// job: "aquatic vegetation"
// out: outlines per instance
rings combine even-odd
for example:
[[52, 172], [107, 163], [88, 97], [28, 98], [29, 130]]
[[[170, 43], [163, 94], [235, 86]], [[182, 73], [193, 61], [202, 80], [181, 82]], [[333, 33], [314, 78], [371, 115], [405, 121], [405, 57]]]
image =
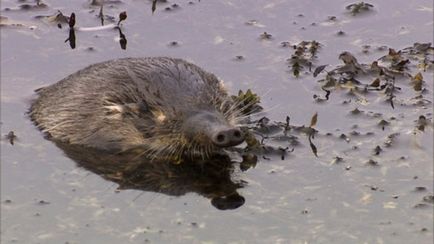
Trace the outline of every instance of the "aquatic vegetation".
[[16, 140], [18, 139], [18, 138], [15, 133], [14, 131], [10, 131], [9, 133], [4, 136], [4, 139], [8, 141], [11, 144], [9, 145], [14, 145]]
[[[321, 46], [319, 42], [314, 40], [312, 41], [303, 41], [299, 43], [292, 46], [294, 53], [290, 56], [292, 57], [287, 60], [294, 76], [297, 77], [299, 76], [301, 71], [307, 69], [311, 71], [312, 66], [315, 59], [316, 59], [316, 55], [318, 51]], [[281, 46], [287, 46], [286, 42]]]
[[239, 91], [237, 96], [233, 95], [232, 98], [235, 102], [237, 105], [238, 109], [243, 109], [242, 113], [246, 115], [247, 115], [261, 111], [263, 108], [259, 105], [260, 101], [260, 97], [256, 94], [251, 91], [251, 89], [248, 89], [245, 93], [241, 90]]
[[260, 35], [260, 39], [263, 40], [269, 40], [273, 39], [273, 37], [270, 33], [266, 32], [264, 32]]
[[322, 89], [329, 92], [333, 90], [347, 90], [355, 94], [360, 97], [364, 97], [363, 93], [379, 92], [385, 96], [385, 100], [394, 108], [394, 103], [396, 99], [396, 93], [402, 89], [401, 85], [398, 86], [397, 82], [407, 84], [411, 84], [414, 91], [419, 92], [417, 100], [425, 102], [423, 94], [425, 90], [422, 72], [418, 72], [413, 75], [410, 72], [416, 68], [425, 70], [432, 69], [434, 61], [431, 60], [434, 49], [430, 43], [421, 44], [415, 43], [413, 47], [409, 47], [402, 50], [396, 51], [390, 47], [388, 54], [381, 57], [369, 64], [360, 64], [355, 56], [348, 52], [344, 52], [339, 55], [339, 59], [341, 59], [344, 64], [329, 71], [325, 70], [325, 65], [318, 66], [312, 75], [315, 77], [321, 73], [325, 73], [325, 77], [318, 81]]
[[375, 6], [369, 3], [366, 3], [362, 1], [363, 2], [354, 3], [346, 6], [346, 8], [353, 16], [361, 13], [371, 11], [373, 7]]

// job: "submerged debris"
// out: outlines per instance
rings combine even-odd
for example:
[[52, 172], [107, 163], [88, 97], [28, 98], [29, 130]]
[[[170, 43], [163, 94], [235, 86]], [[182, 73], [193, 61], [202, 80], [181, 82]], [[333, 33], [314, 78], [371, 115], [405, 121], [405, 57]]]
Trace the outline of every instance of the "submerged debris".
[[423, 186], [418, 186], [414, 188], [414, 192], [423, 192], [427, 191], [427, 188]]
[[264, 32], [260, 35], [260, 39], [265, 40], [270, 40], [274, 37], [272, 35], [266, 32]]
[[156, 9], [156, 5], [158, 0], [152, 0], [152, 4], [151, 8], [152, 14], [154, 13]]
[[16, 141], [17, 137], [14, 132], [15, 131], [10, 131], [5, 137], [9, 142], [12, 145], [14, 145], [15, 141]]
[[335, 156], [331, 162], [330, 164], [338, 164], [343, 162], [345, 160], [341, 157], [337, 156]]
[[372, 159], [370, 159], [366, 164], [370, 166], [376, 166], [374, 167], [378, 166], [379, 166], [379, 165], [378, 161], [376, 161]]
[[48, 8], [48, 5], [44, 3], [40, 0], [36, 0], [34, 4], [25, 3], [18, 6], [18, 8], [5, 8], [4, 11], [25, 11], [42, 10]]
[[378, 144], [374, 149], [373, 152], [374, 150], [374, 155], [378, 156], [383, 150]]
[[383, 119], [378, 123], [378, 126], [382, 128], [382, 130], [385, 130], [385, 126], [386, 127], [390, 125], [390, 122], [387, 121]]
[[424, 115], [420, 115], [416, 123], [416, 128], [420, 131], [425, 131], [425, 127], [430, 125], [430, 122]]
[[388, 135], [384, 143], [385, 146], [387, 147], [391, 147], [393, 143], [394, 144], [396, 142], [397, 138], [400, 134], [401, 133], [395, 133]]
[[358, 14], [370, 11], [375, 6], [369, 3], [366, 3], [362, 1], [363, 2], [355, 3], [351, 4], [346, 6], [346, 9], [354, 16]]
[[116, 4], [120, 4], [123, 2], [120, 0], [92, 0], [90, 3], [91, 6], [103, 6], [105, 4], [109, 4], [111, 5]]
[[429, 203], [434, 204], [434, 194], [429, 194], [431, 195], [427, 195], [423, 197], [423, 201]]

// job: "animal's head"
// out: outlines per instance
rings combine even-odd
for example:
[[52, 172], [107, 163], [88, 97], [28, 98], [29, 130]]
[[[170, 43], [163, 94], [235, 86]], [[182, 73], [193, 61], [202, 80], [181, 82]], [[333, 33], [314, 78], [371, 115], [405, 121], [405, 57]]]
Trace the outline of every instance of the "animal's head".
[[180, 106], [171, 110], [159, 110], [153, 113], [154, 120], [155, 124], [153, 136], [148, 139], [149, 143], [148, 155], [153, 158], [162, 156], [171, 158], [194, 157], [198, 156], [203, 158], [207, 158], [217, 151], [222, 149], [236, 146], [244, 142], [245, 136], [241, 126], [248, 116], [255, 111], [251, 111], [252, 101], [248, 102], [245, 98], [237, 100], [226, 95], [223, 97], [215, 98], [208, 101], [194, 104], [190, 104], [186, 107]]

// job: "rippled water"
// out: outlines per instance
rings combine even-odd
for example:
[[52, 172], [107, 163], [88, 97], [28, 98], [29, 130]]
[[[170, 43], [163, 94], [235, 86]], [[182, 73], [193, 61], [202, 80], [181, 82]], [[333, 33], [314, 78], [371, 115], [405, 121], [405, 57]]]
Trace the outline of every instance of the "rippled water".
[[[334, 89], [326, 102], [316, 102], [314, 95], [324, 97], [325, 93], [317, 81], [325, 77], [325, 72], [314, 78], [306, 67], [296, 79], [287, 61], [295, 51], [290, 47], [282, 47], [281, 43], [286, 41], [293, 45], [303, 41], [317, 40], [321, 45], [312, 66], [327, 64], [329, 71], [343, 63], [337, 57], [344, 51], [349, 51], [362, 63], [369, 64], [388, 53], [388, 48], [399, 50], [421, 43], [433, 42], [433, 2], [426, 0], [372, 1], [373, 10], [353, 17], [345, 8], [352, 1], [267, 1], [263, 0], [237, 1], [173, 1], [158, 5], [155, 13], [151, 14], [151, 1], [105, 1], [104, 13], [115, 18], [124, 10], [128, 16], [121, 26], [128, 44], [125, 50], [120, 47], [118, 30], [76, 31], [76, 49], [68, 46], [68, 25], [64, 22], [61, 28], [41, 16], [55, 15], [60, 9], [66, 16], [75, 11], [77, 28], [100, 26], [99, 7], [89, 5], [87, 1], [44, 1], [48, 7], [19, 10], [20, 5], [34, 2], [3, 0], [1, 7], [2, 24], [1, 34], [1, 136], [13, 131], [17, 138], [13, 146], [8, 139], [1, 140], [1, 243], [322, 243], [433, 243], [433, 129], [432, 125], [433, 67], [424, 72], [413, 59], [408, 71], [413, 77], [418, 71], [424, 76], [424, 104], [414, 104], [414, 97], [421, 94], [413, 90], [410, 79], [397, 79], [396, 84], [402, 89], [396, 94], [394, 110], [381, 92], [353, 95], [346, 89]], [[131, 56], [163, 56], [180, 57], [195, 63], [223, 79], [231, 93], [250, 88], [263, 97], [261, 102], [270, 121], [284, 121], [288, 115], [292, 125], [309, 125], [312, 115], [318, 112], [317, 134], [313, 141], [318, 151], [318, 158], [313, 154], [306, 135], [294, 132], [290, 134], [298, 137], [299, 146], [289, 145], [287, 141], [267, 140], [267, 144], [295, 148], [282, 160], [279, 155], [270, 155], [260, 159], [255, 168], [242, 172], [237, 165], [221, 179], [242, 184], [237, 191], [246, 201], [234, 210], [220, 211], [211, 202], [212, 195], [204, 193], [203, 184], [209, 184], [208, 178], [198, 178], [201, 187], [188, 186], [182, 191], [173, 192], [149, 188], [118, 190], [115, 177], [97, 175], [93, 169], [76, 166], [77, 157], [46, 140], [27, 118], [26, 112], [37, 88], [54, 83], [69, 74], [90, 64], [110, 59]], [[417, 119], [422, 115], [430, 120], [423, 132], [417, 129]], [[191, 177], [186, 172], [200, 174], [195, 168], [182, 171], [183, 177]], [[389, 122], [383, 129], [378, 123], [382, 120]], [[356, 108], [362, 112], [356, 115], [350, 113]], [[272, 35], [267, 39], [261, 38], [265, 32]], [[383, 150], [375, 156], [376, 145]], [[361, 81], [370, 84], [372, 76]], [[163, 172], [172, 172], [164, 167]], [[221, 186], [214, 181], [212, 186]]]

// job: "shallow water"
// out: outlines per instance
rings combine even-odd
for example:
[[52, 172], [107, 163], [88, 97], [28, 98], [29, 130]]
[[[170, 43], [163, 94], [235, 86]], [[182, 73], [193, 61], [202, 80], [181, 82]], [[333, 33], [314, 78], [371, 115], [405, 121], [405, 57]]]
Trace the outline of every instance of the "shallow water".
[[[324, 73], [315, 78], [305, 69], [297, 79], [286, 61], [293, 53], [294, 49], [281, 47], [281, 42], [288, 41], [293, 45], [303, 41], [317, 40], [321, 45], [314, 65], [327, 64], [329, 70], [342, 63], [337, 57], [344, 51], [352, 52], [361, 63], [369, 63], [387, 54], [387, 49], [378, 52], [377, 47], [386, 46], [399, 50], [418, 43], [433, 42], [433, 2], [426, 0], [372, 1], [373, 11], [353, 17], [344, 9], [351, 1], [211, 1], [173, 1], [167, 4], [159, 4], [155, 13], [151, 14], [151, 1], [135, 1], [107, 4], [103, 13], [116, 17], [124, 10], [128, 15], [121, 28], [127, 40], [127, 50], [120, 49], [118, 30], [76, 31], [77, 46], [73, 51], [65, 41], [68, 37], [67, 23], [60, 30], [56, 25], [35, 16], [55, 14], [60, 9], [66, 16], [75, 11], [78, 27], [100, 26], [99, 7], [92, 7], [84, 1], [46, 1], [48, 8], [35, 10], [13, 10], [21, 4], [16, 1], [3, 0], [0, 15], [9, 18], [1, 30], [1, 136], [13, 130], [17, 137], [13, 146], [5, 139], [1, 141], [1, 243], [305, 243], [433, 243], [433, 169], [433, 129], [432, 125], [433, 77], [432, 68], [424, 72], [411, 65], [409, 72], [413, 75], [422, 71], [426, 90], [422, 95], [429, 101], [422, 105], [411, 105], [411, 99], [419, 94], [412, 89], [408, 79], [400, 79], [395, 82], [403, 89], [396, 95], [394, 110], [381, 93], [371, 93], [360, 96], [351, 96], [346, 89], [332, 91], [329, 100], [321, 103], [315, 102], [314, 95], [325, 96], [317, 80], [324, 78]], [[117, 191], [118, 185], [78, 166], [34, 127], [25, 114], [34, 95], [32, 90], [55, 82], [69, 74], [90, 64], [110, 59], [131, 56], [167, 56], [184, 58], [223, 78], [231, 94], [250, 88], [260, 95], [268, 118], [283, 122], [288, 114], [293, 125], [309, 125], [312, 115], [318, 111], [317, 134], [313, 141], [318, 150], [318, 158], [313, 155], [306, 135], [295, 133], [301, 144], [283, 159], [272, 155], [260, 160], [255, 167], [243, 172], [235, 165], [232, 181], [246, 181], [245, 186], [237, 190], [246, 202], [237, 209], [223, 211], [216, 209], [205, 196], [192, 192], [178, 197], [154, 192], [130, 189]], [[416, 129], [416, 121], [421, 114], [430, 120], [423, 133]], [[266, 143], [287, 147], [287, 142], [270, 140]], [[394, 133], [400, 133], [389, 146], [387, 137]], [[373, 150], [378, 144], [384, 151], [375, 156]], [[259, 37], [266, 31], [273, 38], [264, 40]], [[391, 123], [383, 128], [377, 124], [383, 119]], [[368, 53], [362, 53], [364, 44], [371, 46]], [[349, 113], [356, 108], [364, 112], [357, 115]], [[164, 10], [176, 2], [180, 7]], [[339, 139], [340, 134], [348, 135], [348, 140]], [[352, 130], [360, 132], [361, 136], [351, 135]], [[336, 21], [327, 20], [329, 16], [336, 16]], [[369, 159], [379, 164], [368, 164]]]

